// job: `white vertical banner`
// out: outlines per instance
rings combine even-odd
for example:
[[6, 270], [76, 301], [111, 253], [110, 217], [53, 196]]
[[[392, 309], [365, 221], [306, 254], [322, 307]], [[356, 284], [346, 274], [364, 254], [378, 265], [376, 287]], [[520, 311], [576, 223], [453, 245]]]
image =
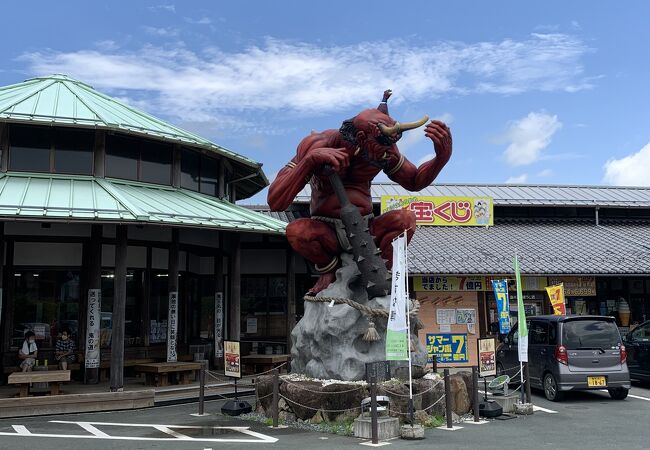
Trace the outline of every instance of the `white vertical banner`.
[[101, 289], [88, 289], [87, 312], [86, 342], [85, 351], [85, 368], [100, 368], [100, 342], [101, 302]]
[[214, 328], [215, 350], [215, 358], [223, 358], [223, 293], [221, 292], [215, 292]]
[[177, 342], [178, 320], [178, 292], [169, 292], [168, 313], [167, 344], [167, 362], [177, 362]]
[[408, 360], [409, 341], [406, 311], [406, 261], [405, 257], [406, 243], [406, 239], [403, 235], [392, 241], [393, 251], [392, 282], [390, 310], [387, 326], [386, 347], [386, 360]]

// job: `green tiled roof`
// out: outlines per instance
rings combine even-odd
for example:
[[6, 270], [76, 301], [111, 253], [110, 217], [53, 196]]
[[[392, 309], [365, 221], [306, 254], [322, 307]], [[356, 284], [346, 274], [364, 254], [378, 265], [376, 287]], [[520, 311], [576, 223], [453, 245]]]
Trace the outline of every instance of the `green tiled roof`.
[[76, 220], [82, 221], [155, 223], [180, 226], [193, 226], [212, 227], [220, 229], [259, 232], [275, 234], [284, 234], [285, 223], [243, 207], [202, 194], [178, 188], [112, 179], [103, 179], [84, 176], [70, 176], [46, 174], [8, 173], [0, 175], [0, 217], [14, 217], [27, 219]]
[[260, 163], [220, 146], [208, 140], [166, 122], [97, 91], [87, 84], [64, 75], [55, 74], [50, 76], [33, 78], [17, 84], [0, 87], [0, 120], [69, 126], [90, 127], [124, 132], [186, 145], [214, 152], [246, 167], [237, 177], [258, 173], [254, 180], [249, 180], [257, 186], [245, 189], [247, 195], [252, 195], [267, 185], [268, 181], [261, 169]]

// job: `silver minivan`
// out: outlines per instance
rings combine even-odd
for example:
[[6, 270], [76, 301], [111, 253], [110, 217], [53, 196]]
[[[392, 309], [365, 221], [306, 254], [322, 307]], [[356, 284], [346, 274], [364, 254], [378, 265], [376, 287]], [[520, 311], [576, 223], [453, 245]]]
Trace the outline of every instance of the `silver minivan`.
[[[531, 387], [542, 389], [547, 399], [553, 401], [560, 401], [566, 391], [587, 390], [607, 390], [612, 398], [619, 400], [625, 399], [631, 386], [629, 373], [626, 361], [627, 354], [614, 318], [605, 316], [554, 316], [535, 316], [527, 319], [529, 333], [528, 340], [528, 352], [530, 383]], [[508, 374], [515, 381], [519, 381], [519, 375], [515, 376], [519, 370], [518, 353], [518, 330], [516, 324], [511, 331], [503, 340], [497, 351], [497, 374]]]

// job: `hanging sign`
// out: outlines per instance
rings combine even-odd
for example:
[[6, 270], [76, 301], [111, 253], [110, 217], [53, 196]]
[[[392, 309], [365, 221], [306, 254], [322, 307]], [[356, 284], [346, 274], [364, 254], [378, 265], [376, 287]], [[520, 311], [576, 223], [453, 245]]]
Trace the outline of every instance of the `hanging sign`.
[[436, 310], [436, 320], [438, 325], [449, 325], [456, 324], [456, 309], [444, 309], [440, 308]]
[[224, 341], [224, 372], [225, 376], [241, 378], [240, 344], [240, 342], [236, 341]]
[[500, 334], [508, 334], [510, 331], [510, 317], [509, 298], [507, 282], [506, 280], [491, 280], [496, 301]]
[[491, 338], [485, 338], [481, 339], [478, 339], [478, 347], [479, 377], [496, 376], [496, 348], [495, 339]]
[[214, 325], [215, 353], [215, 357], [219, 358], [223, 357], [223, 293], [218, 291], [215, 295], [215, 310], [214, 314], [215, 318]]
[[393, 250], [393, 271], [391, 293], [391, 300], [387, 325], [386, 346], [386, 360], [407, 360], [409, 342], [406, 312], [406, 279], [407, 275], [406, 270], [406, 237], [403, 235], [392, 242]]
[[420, 276], [414, 277], [414, 291], [483, 291], [487, 289], [487, 285], [484, 277], [476, 276], [435, 276]]
[[566, 315], [566, 311], [565, 298], [563, 284], [560, 284], [556, 286], [545, 287], [550, 299], [550, 301], [554, 311], [554, 315]]
[[178, 320], [178, 292], [169, 292], [168, 315], [167, 342], [167, 362], [177, 362], [177, 342]]
[[493, 226], [493, 202], [491, 197], [449, 197], [419, 196], [381, 196], [381, 214], [393, 210], [406, 209], [414, 212], [417, 225], [442, 226]]
[[432, 363], [434, 354], [438, 363], [465, 363], [469, 361], [467, 342], [467, 334], [426, 334], [427, 351], [429, 363]]
[[85, 358], [85, 368], [100, 368], [100, 333], [101, 311], [101, 289], [89, 289], [87, 303], [87, 324], [86, 335]]

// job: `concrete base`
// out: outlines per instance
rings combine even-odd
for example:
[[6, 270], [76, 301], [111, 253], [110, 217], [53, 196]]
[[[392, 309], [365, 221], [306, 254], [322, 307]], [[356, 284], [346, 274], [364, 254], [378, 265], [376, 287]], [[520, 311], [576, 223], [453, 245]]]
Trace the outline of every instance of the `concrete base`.
[[[519, 402], [520, 395], [516, 393], [505, 396], [488, 395], [488, 400], [492, 400], [497, 402], [502, 408], [504, 413], [510, 413], [514, 411], [514, 407], [515, 403]], [[483, 399], [481, 396], [481, 401]]]
[[[378, 417], [378, 440], [384, 440], [391, 439], [400, 436], [400, 428], [399, 419], [395, 417]], [[372, 427], [371, 418], [367, 417], [360, 417], [354, 420], [353, 430], [355, 437], [370, 439], [372, 438]]]
[[514, 413], [520, 415], [532, 415], [533, 413], [533, 404], [531, 403], [515, 403], [514, 406]]
[[119, 392], [111, 392], [84, 394], [73, 394], [50, 396], [0, 399], [0, 418], [46, 415], [120, 410], [145, 408], [154, 406], [154, 389], [146, 390]]
[[443, 426], [438, 427], [436, 428], [441, 430], [448, 431], [456, 431], [464, 428], [460, 426], [452, 426], [452, 428], [449, 428], [445, 425]]
[[417, 440], [424, 439], [424, 427], [420, 425], [402, 425], [400, 429], [400, 435], [402, 439], [409, 440]]

